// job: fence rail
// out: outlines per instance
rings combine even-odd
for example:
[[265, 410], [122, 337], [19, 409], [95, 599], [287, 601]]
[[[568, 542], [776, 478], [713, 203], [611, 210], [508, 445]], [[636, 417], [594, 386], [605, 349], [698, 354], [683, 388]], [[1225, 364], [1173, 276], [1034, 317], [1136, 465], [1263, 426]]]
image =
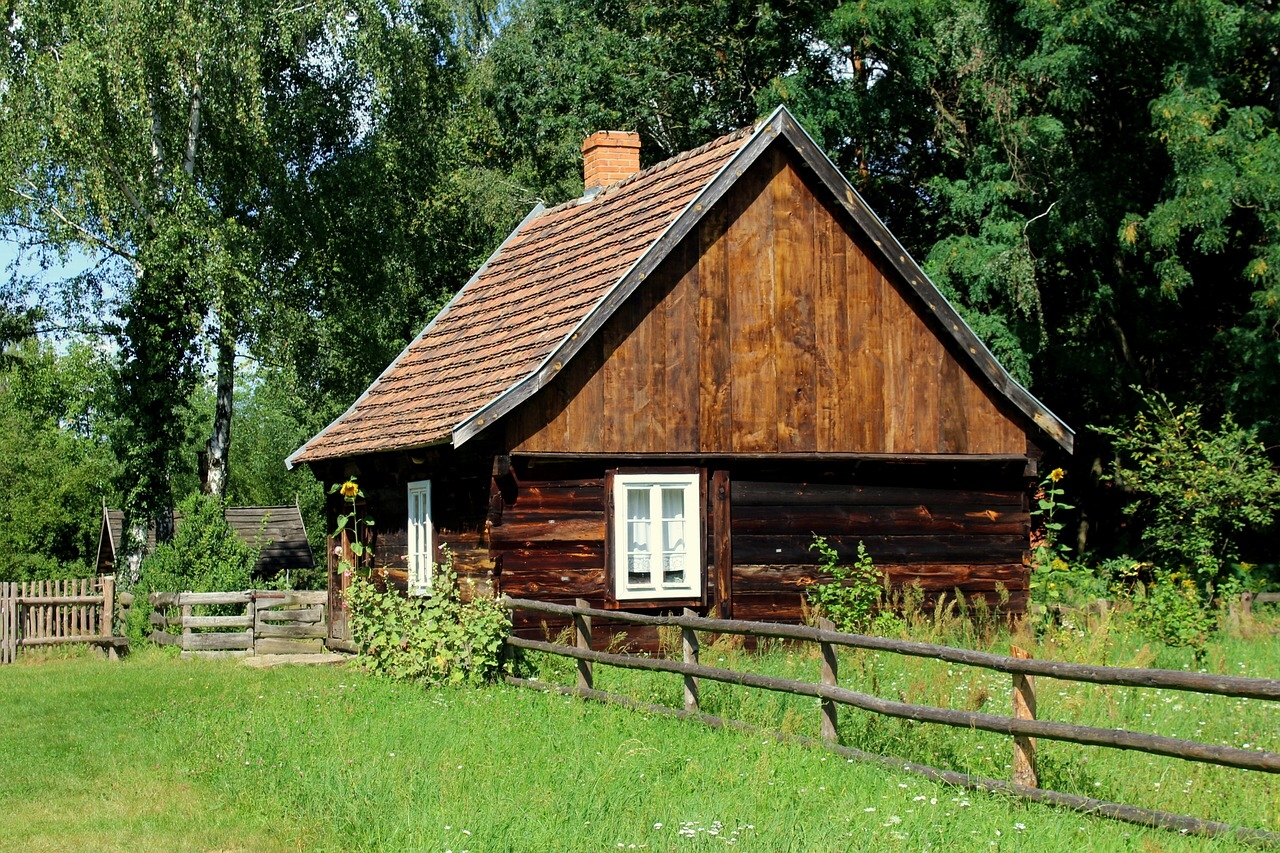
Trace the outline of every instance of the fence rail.
[[[163, 592], [150, 594], [150, 601], [155, 608], [150, 617], [152, 627], [151, 640], [160, 644], [178, 646], [185, 652], [237, 652], [254, 655], [324, 653], [324, 638], [328, 632], [327, 591], [310, 591], [247, 590], [230, 592]], [[242, 605], [245, 611], [240, 614], [196, 614], [196, 608]], [[169, 628], [178, 629], [179, 633], [170, 633]]]
[[106, 651], [115, 660], [120, 649], [127, 648], [127, 640], [114, 634], [116, 598], [114, 575], [95, 578], [0, 583], [0, 664], [14, 662], [18, 648], [75, 643], [88, 643]]
[[[565, 656], [578, 661], [577, 693], [594, 696], [592, 663], [682, 675], [685, 681], [685, 713], [698, 715], [698, 678], [820, 698], [822, 739], [830, 745], [837, 745], [837, 705], [842, 704], [883, 715], [962, 728], [979, 729], [1008, 735], [1014, 738], [1014, 789], [1036, 791], [1035, 738], [1117, 748], [1263, 772], [1280, 773], [1280, 753], [1241, 749], [1137, 732], [1036, 720], [1033, 676], [1043, 675], [1062, 680], [1125, 686], [1153, 687], [1270, 700], [1280, 699], [1280, 680], [1211, 675], [1165, 670], [1089, 666], [991, 654], [931, 644], [835, 632], [829, 622], [817, 628], [701, 617], [686, 609], [683, 615], [654, 616], [591, 608], [582, 599], [574, 606], [507, 597], [502, 600], [506, 608], [572, 617], [576, 641], [570, 646], [513, 636], [507, 639], [508, 646]], [[869, 649], [981, 667], [1013, 675], [1013, 716], [957, 710], [888, 700], [837, 686], [836, 646]], [[695, 631], [815, 642], [820, 645], [823, 663], [820, 684], [701, 665], [697, 659], [698, 649]], [[592, 620], [598, 618], [626, 624], [679, 627], [684, 635], [684, 661], [670, 661], [596, 651], [591, 648]], [[1151, 825], [1165, 825], [1205, 834], [1235, 833], [1235, 828], [1184, 816], [1161, 814], [1159, 822], [1148, 819], [1155, 813], [1111, 803], [1111, 815]], [[1280, 834], [1247, 829], [1250, 840], [1280, 845]], [[1069, 795], [1046, 792], [1067, 799]]]

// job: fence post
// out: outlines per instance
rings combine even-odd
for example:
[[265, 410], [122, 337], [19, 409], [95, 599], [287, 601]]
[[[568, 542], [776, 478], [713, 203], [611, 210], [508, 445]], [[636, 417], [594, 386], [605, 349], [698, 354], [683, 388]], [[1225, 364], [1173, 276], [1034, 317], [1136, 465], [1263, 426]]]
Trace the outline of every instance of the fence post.
[[189, 642], [193, 632], [190, 626], [191, 618], [193, 614], [193, 606], [190, 604], [181, 604], [182, 598], [180, 593], [177, 600], [181, 606], [182, 632], [181, 645], [182, 651], [187, 651]]
[[[689, 675], [684, 675], [684, 705], [686, 712], [695, 713], [699, 712], [699, 693], [700, 689], [698, 677]], [[685, 663], [697, 664], [699, 660], [699, 646], [695, 631], [689, 628], [682, 628], [683, 650], [683, 659]], [[686, 616], [697, 616], [696, 612], [689, 608], [684, 608], [682, 613]]]
[[9, 663], [10, 624], [10, 616], [11, 600], [9, 592], [9, 582], [0, 582], [0, 664]]
[[[825, 698], [821, 700], [821, 734], [824, 742], [838, 743], [837, 716], [837, 703]], [[838, 663], [836, 655], [836, 647], [830, 643], [820, 642], [822, 662], [822, 684], [830, 686], [838, 686]], [[827, 618], [819, 618], [818, 629], [826, 631], [835, 631], [835, 624]]]
[[256, 590], [249, 590], [249, 600], [246, 604], [246, 616], [249, 617], [250, 623], [248, 628], [249, 646], [249, 651], [251, 655], [256, 655], [256, 639], [258, 634], [257, 625]]
[[[574, 614], [575, 634], [575, 644], [578, 649], [585, 650], [591, 650], [592, 634], [592, 618], [586, 615]], [[592, 690], [593, 684], [592, 661], [578, 659], [578, 676], [577, 683], [579, 690]], [[589, 601], [579, 598], [574, 601], [576, 606], [583, 609], [590, 606]]]
[[[1012, 773], [1014, 784], [1032, 788], [1038, 788], [1038, 776], [1036, 760], [1036, 738], [1014, 735]], [[1036, 701], [1034, 683], [1034, 677], [1021, 674], [1013, 674], [1013, 716], [1018, 719], [1036, 720]], [[1018, 646], [1011, 646], [1011, 656], [1020, 659], [1031, 659], [1031, 654]]]

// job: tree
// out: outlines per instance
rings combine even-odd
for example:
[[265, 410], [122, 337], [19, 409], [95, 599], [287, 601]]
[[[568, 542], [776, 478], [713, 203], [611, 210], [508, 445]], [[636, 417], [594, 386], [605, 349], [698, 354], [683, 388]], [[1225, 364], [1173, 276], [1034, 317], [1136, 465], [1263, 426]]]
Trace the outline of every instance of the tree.
[[[0, 80], [0, 150], [5, 154], [3, 225], [34, 251], [77, 246], [101, 259], [91, 284], [117, 292], [125, 429], [121, 446], [131, 516], [156, 519], [161, 540], [167, 537], [184, 411], [207, 361], [215, 367], [216, 402], [205, 448], [208, 493], [226, 492], [237, 348], [307, 358], [319, 329], [352, 320], [350, 312], [316, 322], [316, 307], [328, 308], [339, 294], [354, 306], [389, 301], [369, 288], [364, 263], [387, 247], [379, 232], [413, 233], [392, 218], [414, 221], [419, 200], [394, 191], [394, 178], [431, 164], [408, 141], [427, 130], [420, 121], [444, 98], [434, 90], [452, 65], [448, 10], [430, 3], [331, 2], [280, 5], [256, 0], [210, 3], [193, 0], [57, 0], [35, 4], [17, 0], [8, 6]], [[392, 253], [379, 284], [393, 290], [397, 273], [409, 268], [402, 254]], [[383, 125], [398, 127], [388, 143], [372, 142]], [[406, 307], [400, 303], [392, 324], [399, 333]], [[392, 293], [409, 300], [419, 288]]]
[[115, 501], [113, 482], [117, 468], [108, 437], [115, 425], [110, 413], [111, 363], [107, 357], [83, 344], [70, 346], [65, 355], [58, 355], [51, 347], [30, 339], [19, 348], [13, 363], [0, 370], [0, 458], [6, 459], [5, 488], [0, 491], [0, 579], [11, 581], [86, 576], [93, 574], [104, 501]]

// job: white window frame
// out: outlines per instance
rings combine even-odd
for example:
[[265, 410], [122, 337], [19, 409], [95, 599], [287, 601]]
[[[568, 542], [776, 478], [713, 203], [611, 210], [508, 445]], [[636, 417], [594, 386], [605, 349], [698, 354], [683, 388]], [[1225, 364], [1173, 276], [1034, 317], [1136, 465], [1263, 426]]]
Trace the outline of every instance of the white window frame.
[[[701, 599], [703, 595], [703, 578], [704, 522], [701, 504], [701, 471], [675, 473], [614, 473], [612, 486], [611, 553], [614, 598], [619, 601], [641, 601], [671, 599]], [[650, 493], [647, 541], [660, 543], [651, 556], [650, 582], [646, 583], [631, 583], [628, 571], [629, 542], [628, 492], [648, 486]], [[673, 486], [683, 489], [684, 524], [682, 553], [684, 581], [670, 584], [664, 580], [662, 558], [666, 552], [664, 538], [661, 492]], [[659, 529], [654, 530], [655, 518]]]
[[408, 518], [406, 527], [408, 542], [408, 594], [412, 596], [430, 596], [433, 569], [434, 541], [434, 530], [431, 515], [431, 480], [410, 481], [407, 485], [407, 502]]

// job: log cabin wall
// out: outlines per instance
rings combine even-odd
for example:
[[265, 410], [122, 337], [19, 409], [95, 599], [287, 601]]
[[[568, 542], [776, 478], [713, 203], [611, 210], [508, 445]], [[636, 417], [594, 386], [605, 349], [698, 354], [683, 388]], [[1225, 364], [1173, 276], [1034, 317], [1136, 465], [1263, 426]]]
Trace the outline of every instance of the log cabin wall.
[[[804, 619], [803, 588], [824, 578], [809, 547], [814, 533], [825, 536], [850, 560], [860, 540], [894, 585], [918, 582], [930, 600], [941, 594], [978, 597], [1007, 612], [1022, 612], [1027, 596], [1028, 503], [1022, 464], [1010, 461], [891, 463], [711, 458], [663, 459], [665, 463], [706, 467], [711, 481], [718, 470], [729, 482], [727, 514], [718, 513], [721, 498], [713, 487], [708, 489], [704, 612], [715, 610], [735, 618], [790, 622]], [[606, 539], [605, 471], [637, 465], [635, 457], [581, 459], [516, 457], [506, 475], [493, 481], [499, 510], [491, 513], [490, 542], [503, 594], [566, 603], [582, 597], [598, 607], [614, 607], [605, 579]], [[715, 563], [719, 520], [728, 515], [731, 567], [727, 584], [721, 584]], [[530, 636], [553, 635], [566, 624], [531, 614], [517, 614], [517, 631]], [[628, 631], [628, 641], [646, 647], [656, 646], [657, 633], [606, 623], [597, 627], [598, 643], [607, 645], [614, 629]], [[729, 606], [717, 606], [717, 588], [730, 590]]]
[[[482, 591], [490, 590], [494, 567], [485, 533], [493, 456], [492, 447], [477, 442], [458, 450], [445, 446], [400, 453], [373, 454], [313, 467], [327, 489], [331, 484], [355, 475], [366, 497], [360, 510], [373, 518], [373, 568], [393, 586], [404, 592], [408, 583], [407, 483], [420, 480], [432, 481], [431, 513], [437, 562], [444, 560], [441, 545], [450, 547], [464, 596], [472, 586]], [[327, 496], [327, 532], [335, 528], [337, 515], [350, 510], [337, 494]], [[327, 549], [331, 583], [338, 563], [333, 550], [337, 543], [330, 536]]]
[[563, 373], [508, 417], [507, 443], [513, 452], [628, 453], [839, 453], [1024, 454], [1027, 421], [992, 391], [946, 333], [923, 319], [917, 296], [906, 286], [791, 151], [777, 145], [766, 152], [570, 362]]

